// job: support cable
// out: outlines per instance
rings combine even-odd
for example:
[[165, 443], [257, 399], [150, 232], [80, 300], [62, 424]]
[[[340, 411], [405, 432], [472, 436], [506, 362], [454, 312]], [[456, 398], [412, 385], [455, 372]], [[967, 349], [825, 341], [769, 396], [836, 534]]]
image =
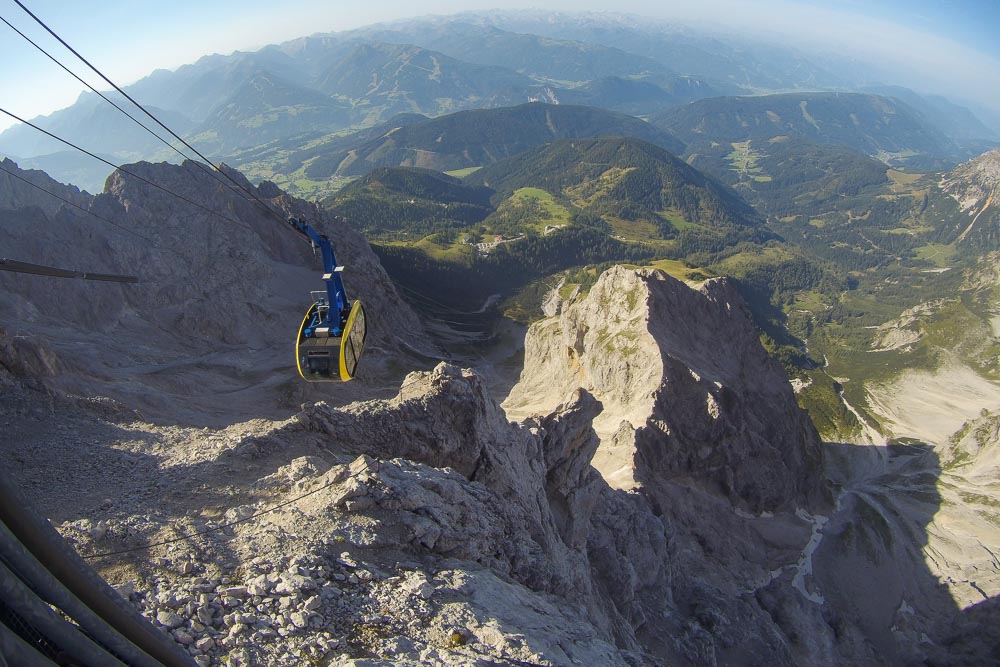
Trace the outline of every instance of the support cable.
[[159, 141], [185, 159], [193, 161], [200, 168], [221, 184], [228, 188], [233, 187], [221, 179], [214, 170], [210, 169], [200, 162], [193, 160], [186, 154], [152, 130], [119, 105], [74, 72], [38, 44], [1, 16], [0, 20], [20, 36], [79, 82], [84, 85]]
[[[113, 590], [79, 555], [48, 521], [39, 514], [25, 494], [0, 469], [0, 520], [28, 552], [78, 599], [130, 642], [147, 654], [152, 659], [144, 661], [130, 661], [138, 667], [151, 667], [158, 664], [164, 667], [194, 667], [191, 655], [170, 637], [159, 632], [132, 605]], [[38, 664], [20, 660], [14, 660], [16, 666]], [[0, 632], [5, 627], [0, 623]], [[72, 663], [73, 656], [67, 656]]]
[[86, 59], [25, 6], [20, 0], [13, 1], [44, 29], [120, 94], [128, 100], [146, 115], [204, 161], [212, 166], [235, 185], [248, 194], [262, 206], [283, 223], [287, 222], [284, 216], [273, 209], [254, 192], [248, 189], [222, 170], [195, 148], [167, 126], [132, 97], [106, 76], [95, 66]]
[[[137, 647], [90, 609], [78, 598], [27, 550], [5, 524], [0, 520], [0, 561], [13, 571], [21, 580], [30, 583], [33, 593], [74, 621], [86, 635], [132, 667], [150, 667], [150, 659], [147, 653]], [[0, 661], [0, 667], [8, 667], [4, 662]], [[156, 663], [156, 667], [162, 667], [162, 663]]]
[[139, 279], [135, 276], [76, 271], [18, 261], [6, 258], [0, 258], [0, 271], [4, 271], [64, 278], [78, 278], [86, 280], [126, 283], [139, 283]]
[[50, 137], [95, 159], [164, 192], [184, 201], [213, 215], [217, 216], [227, 221], [240, 226], [249, 231], [254, 232], [250, 226], [235, 219], [213, 210], [186, 197], [170, 190], [131, 171], [113, 163], [99, 156], [28, 121], [0, 107], [0, 112], [45, 134]]

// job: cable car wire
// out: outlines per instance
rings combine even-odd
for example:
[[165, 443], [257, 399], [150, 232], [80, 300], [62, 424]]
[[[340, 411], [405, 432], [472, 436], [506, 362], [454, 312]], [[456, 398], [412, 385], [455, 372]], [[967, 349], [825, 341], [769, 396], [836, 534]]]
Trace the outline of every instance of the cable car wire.
[[235, 185], [248, 194], [275, 217], [283, 223], [287, 222], [284, 216], [273, 209], [255, 193], [247, 188], [218, 167], [210, 160], [166, 125], [116, 84], [85, 58], [56, 33], [44, 22], [33, 13], [19, 0], [13, 1], [43, 28], [66, 48], [124, 97], [180, 142], [204, 161], [212, 166]]
[[16, 120], [45, 134], [50, 137], [67, 145], [99, 161], [162, 191], [220, 218], [244, 228], [252, 232], [253, 230], [250, 226], [240, 221], [213, 210], [186, 197], [141, 176], [125, 168], [97, 155], [30, 122], [5, 109], [0, 108], [0, 112], [5, 114]]
[[193, 159], [159, 135], [88, 82], [82, 78], [0, 15], [0, 20], [30, 44], [61, 68], [139, 126], [152, 136], [186, 160], [191, 160], [201, 169], [212, 176], [215, 180], [229, 188], [233, 187], [221, 179], [214, 170]]

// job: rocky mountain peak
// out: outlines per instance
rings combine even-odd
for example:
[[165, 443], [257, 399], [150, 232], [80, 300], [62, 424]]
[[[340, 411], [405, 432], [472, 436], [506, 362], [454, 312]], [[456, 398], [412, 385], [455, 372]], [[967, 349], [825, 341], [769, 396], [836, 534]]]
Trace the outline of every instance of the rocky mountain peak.
[[[591, 507], [579, 501], [588, 485], [596, 491], [601, 479], [588, 464], [597, 444], [589, 423], [601, 406], [586, 393], [575, 393], [557, 407], [534, 429], [509, 423], [499, 405], [489, 396], [484, 380], [470, 371], [443, 363], [430, 372], [412, 373], [405, 379], [398, 395], [390, 401], [361, 403], [349, 410], [337, 410], [322, 403], [305, 409], [297, 418], [307, 429], [325, 433], [381, 459], [402, 458], [435, 468], [447, 468], [509, 499], [518, 498], [522, 500], [505, 508], [488, 529], [477, 517], [467, 516], [492, 542], [496, 529], [518, 537], [510, 539], [499, 553], [478, 543], [474, 526], [454, 527], [466, 536], [453, 535], [423, 523], [413, 528], [427, 547], [449, 556], [492, 563], [531, 587], [586, 597], [591, 587], [585, 565], [572, 550], [585, 547]], [[562, 512], [556, 517], [549, 509], [549, 498], [563, 496]], [[573, 503], [564, 498], [575, 495]]]
[[21, 170], [18, 164], [8, 158], [3, 158], [0, 162], [0, 209], [15, 209], [36, 206], [51, 216], [66, 204], [53, 197], [53, 194], [75, 205], [83, 205], [89, 200], [90, 196], [76, 187], [57, 182], [44, 172], [37, 170]]
[[763, 351], [747, 310], [732, 281], [714, 278], [693, 289], [659, 271], [615, 267], [604, 273], [587, 295], [564, 305], [559, 315], [534, 324], [527, 334], [524, 372], [504, 404], [510, 417], [553, 408], [569, 391], [582, 386], [605, 406], [593, 422], [601, 442], [593, 462], [611, 486], [628, 489], [668, 479], [723, 495], [736, 505], [761, 512], [821, 498], [821, 442], [808, 417], [799, 409], [784, 371]]
[[963, 220], [958, 225], [962, 229], [957, 239], [958, 243], [988, 251], [1000, 249], [1000, 209], [996, 200], [1000, 183], [1000, 150], [991, 150], [957, 167], [942, 177], [940, 187], [952, 197], [969, 218], [969, 222], [966, 227]]
[[965, 211], [983, 206], [985, 201], [992, 196], [1000, 185], [1000, 149], [986, 152], [973, 159], [958, 166], [942, 178], [941, 187], [953, 197]]

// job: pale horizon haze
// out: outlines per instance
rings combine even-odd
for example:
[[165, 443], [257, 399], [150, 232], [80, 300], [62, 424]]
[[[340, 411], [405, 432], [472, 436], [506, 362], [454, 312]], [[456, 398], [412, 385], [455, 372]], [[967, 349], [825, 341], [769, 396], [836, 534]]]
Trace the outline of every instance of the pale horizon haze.
[[[629, 13], [692, 27], [763, 38], [814, 53], [830, 53], [870, 61], [899, 75], [882, 83], [903, 85], [921, 92], [945, 94], [960, 103], [974, 103], [1000, 113], [1000, 47], [994, 30], [1000, 25], [1000, 3], [976, 0], [934, 2], [930, 0], [829, 1], [785, 0], [705, 0], [699, 3], [639, 0], [611, 2], [556, 0], [545, 4], [545, 11]], [[66, 3], [62, 0], [21, 0], [29, 9], [119, 85], [129, 85], [158, 69], [175, 69], [208, 54], [250, 50], [319, 32], [335, 32], [403, 18], [489, 9], [531, 9], [531, 4], [493, 0], [429, 0], [419, 6], [394, 0], [377, 3], [323, 2], [319, 0], [293, 0], [283, 3], [223, 0], [208, 3], [180, 0], [170, 3], [147, 0]], [[0, 23], [0, 55], [6, 65], [0, 72], [0, 106], [27, 119], [70, 106], [85, 88], [10, 29]], [[41, 29], [13, 0], [0, 0], [0, 15], [101, 91], [110, 88]], [[0, 117], [0, 131], [15, 122], [5, 116]]]

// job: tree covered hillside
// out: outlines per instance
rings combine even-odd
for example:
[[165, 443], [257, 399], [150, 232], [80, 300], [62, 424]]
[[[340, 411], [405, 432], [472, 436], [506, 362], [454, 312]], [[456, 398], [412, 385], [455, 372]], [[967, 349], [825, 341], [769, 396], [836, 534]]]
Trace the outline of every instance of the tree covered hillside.
[[463, 184], [461, 180], [436, 171], [418, 168], [381, 167], [352, 182], [327, 201], [328, 208], [364, 229], [369, 238], [377, 238], [394, 231], [397, 238], [417, 238], [443, 229], [463, 228], [483, 220], [494, 210], [489, 201], [494, 192], [486, 187]]
[[919, 113], [898, 99], [873, 95], [842, 93], [795, 93], [749, 97], [716, 97], [669, 109], [650, 118], [653, 124], [675, 134], [690, 145], [707, 146], [752, 140], [766, 140], [781, 136], [798, 137], [814, 143], [845, 146], [891, 163], [934, 168], [960, 156], [960, 151], [950, 140]]
[[415, 166], [447, 171], [490, 164], [556, 139], [612, 135], [633, 136], [676, 151], [684, 147], [675, 137], [639, 119], [619, 113], [588, 107], [531, 103], [512, 107], [465, 111], [393, 128], [379, 136], [348, 146], [339, 141], [336, 150], [315, 156], [306, 167], [305, 174], [312, 179], [359, 176], [378, 166]]
[[502, 192], [529, 186], [537, 187], [566, 198], [575, 205], [591, 214], [630, 221], [644, 220], [657, 226], [662, 237], [673, 237], [677, 232], [694, 227], [717, 229], [733, 229], [756, 226], [762, 222], [760, 216], [729, 188], [693, 168], [664, 149], [640, 140], [622, 137], [602, 137], [594, 139], [561, 140], [527, 152], [496, 165], [482, 169], [469, 177], [470, 182], [480, 183]]

